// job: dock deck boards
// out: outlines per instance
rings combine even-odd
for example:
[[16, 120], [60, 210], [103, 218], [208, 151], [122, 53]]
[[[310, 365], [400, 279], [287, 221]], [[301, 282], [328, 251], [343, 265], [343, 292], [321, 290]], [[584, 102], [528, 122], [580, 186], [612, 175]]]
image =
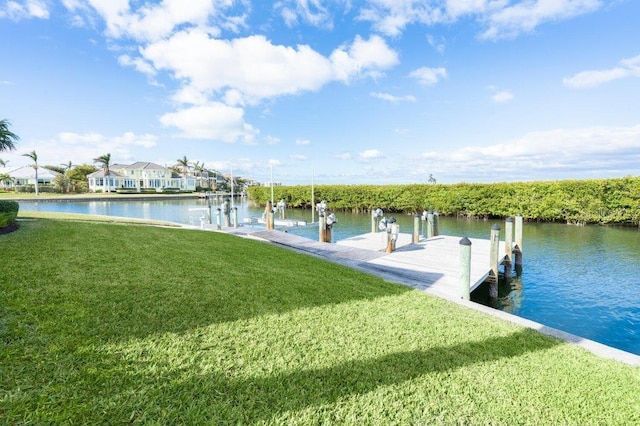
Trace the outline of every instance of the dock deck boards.
[[[459, 262], [461, 237], [439, 236], [428, 239], [422, 239], [416, 244], [412, 244], [412, 234], [399, 234], [395, 252], [386, 254], [386, 233], [369, 233], [339, 241], [335, 244], [324, 243], [279, 231], [259, 231], [250, 235], [287, 247], [305, 252], [367, 272], [393, 282], [404, 284], [418, 289], [449, 298], [459, 298], [459, 289], [460, 267]], [[490, 240], [470, 239], [472, 243], [471, 266], [471, 290], [475, 290], [490, 274]], [[503, 261], [505, 257], [504, 242], [500, 243], [499, 262]]]

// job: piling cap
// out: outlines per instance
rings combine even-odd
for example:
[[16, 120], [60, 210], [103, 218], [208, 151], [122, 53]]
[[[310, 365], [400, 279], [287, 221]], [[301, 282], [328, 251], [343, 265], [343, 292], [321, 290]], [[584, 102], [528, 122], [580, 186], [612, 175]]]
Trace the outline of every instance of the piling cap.
[[501, 229], [499, 225], [496, 223], [492, 226], [491, 230], [492, 230], [496, 231], [495, 230], [499, 231]]
[[506, 220], [506, 222], [510, 223], [514, 223], [512, 222], [514, 221], [512, 217], [508, 217]]
[[462, 238], [459, 243], [461, 245], [467, 246], [471, 246], [472, 244], [470, 240], [466, 237], [466, 236]]

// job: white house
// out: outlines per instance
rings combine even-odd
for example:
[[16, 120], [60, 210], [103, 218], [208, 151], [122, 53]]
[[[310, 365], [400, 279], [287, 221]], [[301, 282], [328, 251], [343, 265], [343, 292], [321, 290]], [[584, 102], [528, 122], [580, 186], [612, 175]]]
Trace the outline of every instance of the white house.
[[[9, 180], [4, 180], [0, 182], [0, 188], [5, 189], [12, 189], [18, 186], [35, 185], [35, 175], [36, 170], [31, 166], [24, 166], [17, 169], [15, 169], [6, 173], [10, 178]], [[39, 166], [38, 171], [38, 185], [52, 185], [57, 173]]]
[[87, 175], [89, 190], [93, 192], [99, 191], [104, 192], [144, 192], [183, 191], [188, 192], [196, 190], [196, 177], [189, 175], [186, 177], [175, 174], [170, 169], [154, 163], [146, 162], [137, 162], [130, 165], [118, 164], [114, 164], [109, 167], [109, 176], [104, 176], [104, 169], [99, 170], [91, 174]]

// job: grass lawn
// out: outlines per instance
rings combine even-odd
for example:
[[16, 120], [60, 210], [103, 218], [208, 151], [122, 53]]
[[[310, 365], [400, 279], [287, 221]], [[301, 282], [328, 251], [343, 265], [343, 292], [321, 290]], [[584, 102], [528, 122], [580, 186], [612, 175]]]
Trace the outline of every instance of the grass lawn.
[[579, 348], [462, 307], [328, 262], [258, 242], [218, 233], [127, 224], [76, 222], [41, 218], [20, 222], [20, 229], [0, 238], [0, 424], [380, 424], [631, 424], [640, 422], [640, 369], [599, 358]]

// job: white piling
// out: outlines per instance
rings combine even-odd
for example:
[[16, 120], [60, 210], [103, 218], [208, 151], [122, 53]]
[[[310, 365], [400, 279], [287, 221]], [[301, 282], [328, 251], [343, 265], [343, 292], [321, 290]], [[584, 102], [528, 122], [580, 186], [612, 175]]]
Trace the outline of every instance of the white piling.
[[459, 283], [460, 297], [465, 300], [470, 300], [470, 286], [471, 264], [471, 242], [466, 236], [460, 240], [460, 278]]

